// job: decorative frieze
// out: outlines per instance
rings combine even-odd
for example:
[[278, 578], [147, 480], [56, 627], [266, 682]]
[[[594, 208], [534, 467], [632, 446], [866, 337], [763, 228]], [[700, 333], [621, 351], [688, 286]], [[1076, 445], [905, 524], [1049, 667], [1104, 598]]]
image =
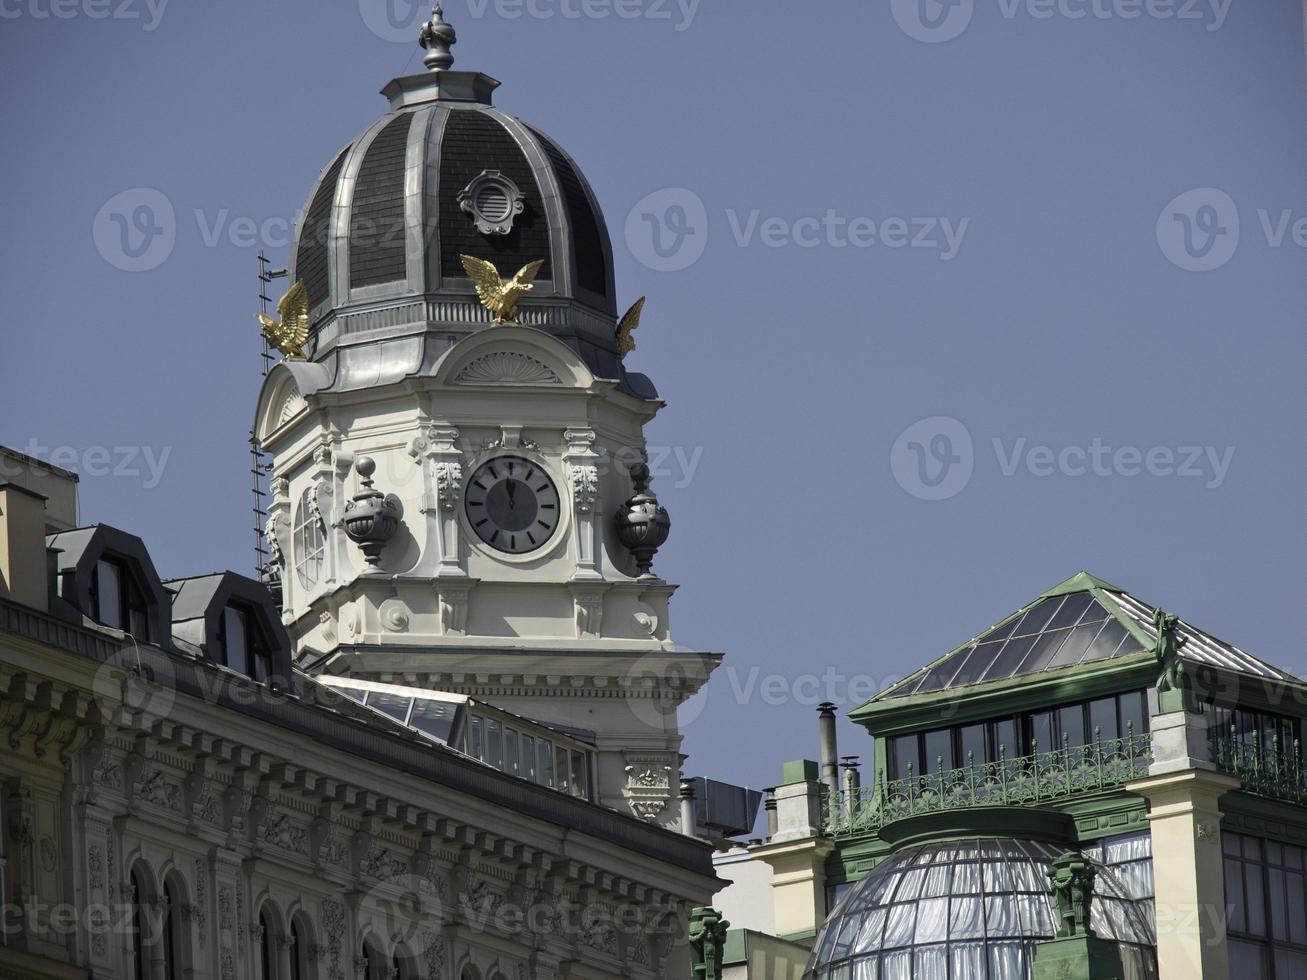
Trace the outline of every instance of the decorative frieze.
[[646, 821], [653, 822], [665, 811], [672, 798], [673, 777], [676, 773], [677, 757], [670, 753], [650, 753], [624, 752], [626, 778], [623, 793], [633, 814]]

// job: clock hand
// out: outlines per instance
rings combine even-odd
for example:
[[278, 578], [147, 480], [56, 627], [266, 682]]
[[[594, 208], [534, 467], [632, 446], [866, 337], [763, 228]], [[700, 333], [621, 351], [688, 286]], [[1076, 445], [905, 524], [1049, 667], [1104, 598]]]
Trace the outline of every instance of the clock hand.
[[513, 480], [511, 478], [506, 481], [506, 487], [505, 487], [509, 500], [509, 505], [510, 509], [515, 509], [515, 497], [517, 481]]

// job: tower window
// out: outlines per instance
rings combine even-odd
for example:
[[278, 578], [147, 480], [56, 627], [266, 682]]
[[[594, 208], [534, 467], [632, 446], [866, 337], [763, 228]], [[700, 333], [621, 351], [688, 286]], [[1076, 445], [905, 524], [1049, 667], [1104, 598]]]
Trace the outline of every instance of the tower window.
[[294, 530], [294, 557], [296, 570], [301, 586], [307, 589], [313, 588], [321, 579], [325, 550], [325, 537], [316, 498], [316, 486], [306, 488], [300, 499], [295, 515]]

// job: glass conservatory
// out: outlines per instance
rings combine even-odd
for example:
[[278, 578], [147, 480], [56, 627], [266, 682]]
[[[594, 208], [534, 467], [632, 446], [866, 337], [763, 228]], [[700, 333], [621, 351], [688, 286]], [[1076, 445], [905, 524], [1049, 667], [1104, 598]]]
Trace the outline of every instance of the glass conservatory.
[[[819, 933], [804, 980], [1029, 980], [1036, 944], [1055, 935], [1056, 908], [1047, 869], [1065, 849], [1031, 839], [993, 838], [907, 846], [894, 852], [848, 891]], [[1154, 918], [1147, 834], [1083, 852], [1096, 869], [1090, 923], [1096, 935], [1118, 943], [1127, 980], [1150, 980], [1156, 976]]]

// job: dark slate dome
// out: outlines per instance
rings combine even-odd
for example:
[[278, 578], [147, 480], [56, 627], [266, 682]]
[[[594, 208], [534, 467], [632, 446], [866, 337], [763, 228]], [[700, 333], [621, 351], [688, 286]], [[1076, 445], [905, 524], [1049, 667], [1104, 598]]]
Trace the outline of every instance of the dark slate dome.
[[319, 361], [336, 347], [380, 338], [434, 333], [446, 340], [490, 323], [460, 260], [464, 254], [491, 261], [505, 279], [532, 261], [544, 260], [533, 289], [521, 303], [521, 323], [548, 331], [575, 348], [606, 377], [615, 371], [601, 369], [613, 358], [616, 311], [611, 244], [604, 218], [588, 182], [569, 154], [543, 133], [492, 106], [491, 97], [499, 82], [481, 73], [448, 71], [453, 31], [438, 16], [422, 33], [430, 72], [394, 79], [383, 91], [392, 108], [329, 161], [309, 194], [291, 253], [290, 281], [303, 280], [309, 293], [314, 331], [309, 357]]

